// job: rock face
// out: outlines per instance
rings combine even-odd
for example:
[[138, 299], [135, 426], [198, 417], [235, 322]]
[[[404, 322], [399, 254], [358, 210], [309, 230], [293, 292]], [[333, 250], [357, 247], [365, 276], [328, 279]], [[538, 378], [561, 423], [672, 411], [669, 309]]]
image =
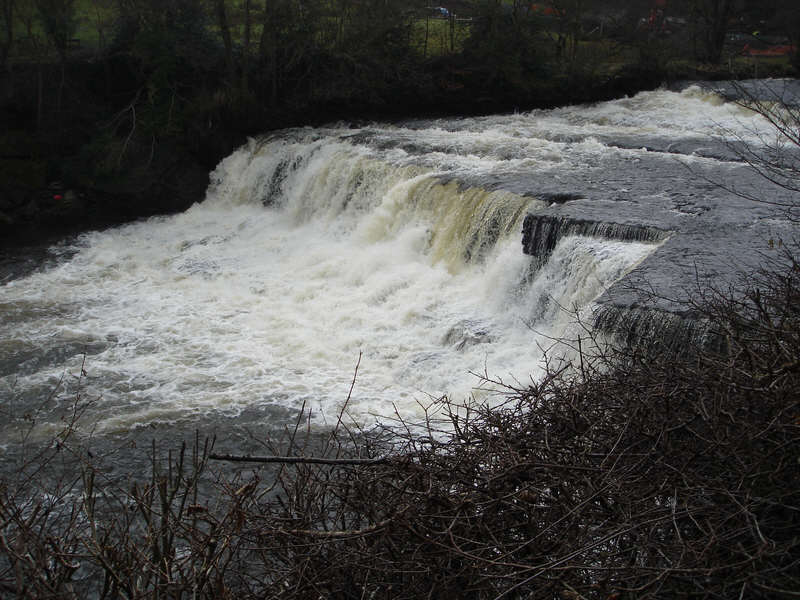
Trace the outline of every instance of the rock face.
[[723, 346], [725, 341], [709, 330], [705, 321], [689, 311], [682, 314], [663, 311], [651, 307], [617, 306], [606, 302], [595, 312], [593, 325], [598, 330], [614, 335], [619, 342], [630, 348], [635, 348], [641, 345], [667, 351], [681, 353], [684, 347], [704, 347], [720, 350]]
[[[702, 323], [697, 321], [691, 300], [710, 287], [724, 292], [745, 283], [750, 273], [766, 264], [784, 261], [783, 246], [796, 238], [796, 228], [785, 207], [800, 207], [800, 194], [769, 183], [738, 157], [735, 146], [742, 140], [724, 141], [706, 136], [671, 141], [638, 133], [610, 134], [602, 142], [610, 148], [631, 149], [630, 155], [613, 152], [587, 168], [575, 169], [568, 177], [539, 180], [533, 190], [522, 178], [510, 184], [516, 192], [538, 197], [567, 197], [567, 201], [553, 202], [544, 210], [527, 215], [523, 225], [522, 251], [534, 257], [534, 267], [543, 262], [561, 238], [568, 235], [582, 235], [617, 240], [644, 241], [658, 245], [652, 254], [601, 296], [595, 319], [597, 328], [614, 333], [631, 345], [661, 334], [666, 345], [679, 346], [684, 338], [702, 338], [705, 344], [718, 345], [721, 341], [710, 338]], [[773, 85], [769, 98], [796, 97], [797, 82], [789, 81], [784, 92], [780, 82]], [[732, 86], [723, 86], [727, 98], [734, 92]]]
[[446, 345], [454, 347], [457, 351], [462, 351], [467, 348], [474, 345], [492, 342], [493, 338], [488, 327], [484, 324], [479, 322], [465, 320], [458, 323], [449, 329], [442, 341]]
[[[534, 257], [534, 268], [542, 263], [560, 239], [567, 235], [584, 235], [609, 239], [650, 242], [657, 245], [655, 251], [620, 281], [610, 287], [598, 300], [601, 310], [596, 322], [599, 328], [617, 333], [631, 342], [651, 336], [654, 325], [668, 326], [663, 315], [668, 314], [691, 319], [691, 299], [708, 286], [724, 289], [739, 285], [742, 279], [769, 260], [781, 260], [781, 244], [794, 238], [793, 226], [775, 205], [752, 201], [734, 193], [730, 189], [743, 190], [752, 195], [762, 194], [772, 202], [792, 202], [796, 200], [787, 190], [773, 188], [757, 178], [746, 165], [728, 162], [721, 164], [693, 159], [687, 167], [674, 159], [667, 159], [663, 153], [649, 152], [638, 157], [634, 170], [643, 171], [641, 178], [631, 176], [630, 182], [643, 181], [641, 189], [629, 188], [623, 197], [611, 185], [604, 189], [595, 182], [573, 178], [570, 187], [580, 199], [550, 206], [542, 211], [528, 215], [523, 224], [522, 251]], [[698, 326], [670, 321], [669, 327], [691, 336], [704, 335]], [[641, 307], [646, 304], [658, 317], [641, 315]]]
[[671, 233], [652, 226], [596, 221], [571, 217], [563, 217], [548, 215], [528, 214], [523, 223], [523, 236], [522, 243], [524, 252], [541, 260], [545, 260], [555, 247], [559, 240], [568, 235], [577, 235], [615, 240], [657, 243], [665, 241]]

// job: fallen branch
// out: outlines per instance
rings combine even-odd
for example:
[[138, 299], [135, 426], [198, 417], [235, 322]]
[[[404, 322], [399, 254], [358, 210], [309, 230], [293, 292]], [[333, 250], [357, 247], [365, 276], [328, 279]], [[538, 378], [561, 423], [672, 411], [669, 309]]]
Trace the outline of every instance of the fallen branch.
[[279, 533], [297, 536], [307, 536], [319, 538], [345, 538], [362, 536], [379, 531], [387, 526], [399, 515], [406, 511], [403, 510], [392, 516], [376, 524], [355, 530], [337, 530], [331, 531], [309, 530], [296, 530], [276, 531]]
[[214, 460], [234, 462], [282, 463], [285, 464], [313, 464], [336, 465], [373, 465], [388, 464], [391, 458], [387, 457], [383, 457], [370, 459], [340, 459], [316, 457], [290, 456], [254, 456], [242, 455], [210, 454], [209, 459]]

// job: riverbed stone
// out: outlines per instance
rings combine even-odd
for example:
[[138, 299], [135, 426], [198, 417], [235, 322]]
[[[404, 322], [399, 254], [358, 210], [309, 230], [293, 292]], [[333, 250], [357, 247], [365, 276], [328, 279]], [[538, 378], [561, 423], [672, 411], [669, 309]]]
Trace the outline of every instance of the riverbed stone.
[[[623, 233], [653, 230], [664, 232], [660, 240], [653, 236], [654, 252], [611, 287], [597, 300], [599, 325], [620, 328], [624, 313], [646, 338], [652, 325], [643, 325], [642, 307], [648, 307], [650, 318], [663, 324], [665, 312], [681, 319], [692, 318], [694, 302], [710, 287], [724, 292], [741, 286], [755, 271], [766, 264], [778, 264], [786, 260], [785, 244], [796, 237], [796, 222], [786, 207], [800, 207], [800, 194], [771, 183], [755, 175], [752, 168], [739, 158], [736, 148], [725, 142], [703, 138], [681, 140], [679, 151], [674, 141], [630, 137], [621, 141], [610, 136], [602, 141], [612, 148], [648, 148], [630, 155], [609, 152], [598, 164], [570, 173], [568, 178], [541, 178], [533, 189], [524, 177], [513, 178], [504, 185], [515, 192], [542, 198], [570, 196], [568, 202], [553, 202], [545, 209], [530, 213], [523, 228], [523, 250], [538, 260], [562, 235], [575, 234], [635, 240], [635, 236]], [[768, 97], [800, 98], [800, 86], [794, 79], [786, 82], [772, 82]], [[684, 324], [675, 327], [690, 335], [698, 334], [699, 328]], [[737, 88], [725, 82], [722, 89], [729, 100]], [[765, 89], [754, 85], [746, 89], [756, 94]]]

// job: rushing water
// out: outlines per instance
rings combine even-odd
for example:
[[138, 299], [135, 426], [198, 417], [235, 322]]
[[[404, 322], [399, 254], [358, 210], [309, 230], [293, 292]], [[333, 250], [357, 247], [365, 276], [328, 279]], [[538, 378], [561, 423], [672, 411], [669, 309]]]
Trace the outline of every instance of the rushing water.
[[483, 118], [288, 131], [250, 142], [219, 163], [206, 197], [184, 213], [86, 234], [53, 248], [47, 265], [27, 276], [7, 279], [0, 288], [0, 399], [4, 416], [0, 436], [10, 448], [33, 423], [34, 437], [56, 433], [81, 396], [80, 428], [102, 438], [148, 437], [153, 428], [184, 435], [195, 427], [229, 433], [243, 426], [277, 429], [291, 421], [304, 404], [320, 428], [339, 412], [349, 392], [356, 366], [361, 361], [347, 414], [363, 424], [395, 414], [414, 419], [431, 399], [445, 394], [457, 399], [477, 393], [481, 375], [521, 382], [539, 374], [542, 349], [571, 325], [571, 308], [585, 309], [606, 289], [654, 251], [658, 245], [571, 235], [561, 239], [541, 268], [522, 252], [520, 230], [525, 214], [545, 210], [555, 194], [583, 181], [583, 195], [596, 184], [607, 195], [658, 193], [639, 166], [656, 160], [676, 170], [675, 148], [723, 171], [734, 168], [707, 136], [732, 130], [753, 142], [766, 127], [756, 116], [693, 88], [682, 93], [659, 91], [598, 105]]

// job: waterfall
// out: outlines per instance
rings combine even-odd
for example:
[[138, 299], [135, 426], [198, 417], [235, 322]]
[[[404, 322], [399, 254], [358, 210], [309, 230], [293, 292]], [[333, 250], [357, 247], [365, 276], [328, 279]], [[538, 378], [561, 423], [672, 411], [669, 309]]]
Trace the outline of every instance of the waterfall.
[[[597, 105], [490, 117], [286, 130], [252, 140], [223, 160], [213, 172], [206, 198], [185, 212], [91, 233], [61, 243], [37, 271], [6, 278], [0, 288], [0, 399], [9, 418], [0, 424], [0, 438], [16, 439], [31, 426], [24, 417], [34, 406], [36, 429], [43, 437], [56, 430], [77, 396], [87, 402], [80, 427], [111, 439], [147, 439], [152, 428], [169, 427], [169, 432], [283, 428], [305, 405], [313, 427], [322, 427], [343, 409], [360, 425], [397, 417], [419, 419], [432, 399], [445, 395], [458, 400], [492, 393], [480, 375], [522, 384], [541, 375], [543, 350], [594, 310], [596, 327], [637, 343], [668, 328], [679, 336], [702, 334], [693, 320], [607, 300], [630, 271], [667, 291], [705, 269], [726, 277], [724, 256], [748, 257], [762, 240], [789, 238], [772, 214], [688, 176], [672, 150], [710, 145], [707, 135], [718, 123], [734, 129], [742, 118], [741, 137], [769, 130], [746, 110], [696, 94], [659, 91]], [[737, 183], [753, 180], [744, 166], [689, 152], [680, 158], [705, 174]], [[349, 403], [345, 408], [356, 364], [359, 371]]]
[[322, 419], [339, 409], [360, 353], [362, 357], [358, 385], [349, 409], [362, 420], [395, 409], [412, 418], [423, 401], [444, 394], [465, 398], [482, 384], [474, 374], [488, 370], [501, 376], [538, 371], [537, 334], [558, 335], [571, 319], [562, 307], [582, 308], [651, 251], [652, 245], [566, 234], [550, 248], [551, 262], [533, 281], [529, 276], [531, 259], [519, 249], [524, 215], [545, 209], [545, 202], [510, 192], [463, 185], [392, 150], [384, 154], [337, 137], [299, 134], [251, 142], [225, 159], [213, 173], [207, 199], [184, 213], [83, 236], [69, 261], [6, 286], [4, 298], [15, 306], [48, 306], [49, 317], [43, 320], [20, 308], [10, 340], [58, 347], [28, 370], [20, 353], [6, 358], [6, 387], [13, 376], [23, 391], [19, 404], [54, 385], [65, 368], [76, 374], [86, 352], [86, 390], [99, 398], [93, 417], [100, 431], [122, 431], [156, 421], [190, 421], [193, 415], [222, 415], [241, 420], [255, 411], [270, 421], [279, 409], [293, 411], [306, 402]]
[[688, 313], [681, 314], [663, 311], [651, 308], [614, 306], [610, 304], [603, 304], [594, 312], [593, 319], [594, 328], [607, 334], [615, 339], [618, 344], [630, 350], [636, 351], [642, 348], [655, 348], [659, 352], [664, 352], [681, 354], [688, 348], [705, 348], [717, 351], [723, 350], [725, 343], [718, 333], [710, 330], [707, 321], [696, 314]]
[[577, 235], [611, 240], [632, 241], [655, 244], [665, 241], [671, 233], [655, 227], [635, 224], [624, 224], [609, 222], [601, 222], [583, 219], [545, 215], [529, 214], [524, 218], [522, 244], [525, 253], [534, 257], [540, 262], [545, 261], [557, 244], [564, 237]]

